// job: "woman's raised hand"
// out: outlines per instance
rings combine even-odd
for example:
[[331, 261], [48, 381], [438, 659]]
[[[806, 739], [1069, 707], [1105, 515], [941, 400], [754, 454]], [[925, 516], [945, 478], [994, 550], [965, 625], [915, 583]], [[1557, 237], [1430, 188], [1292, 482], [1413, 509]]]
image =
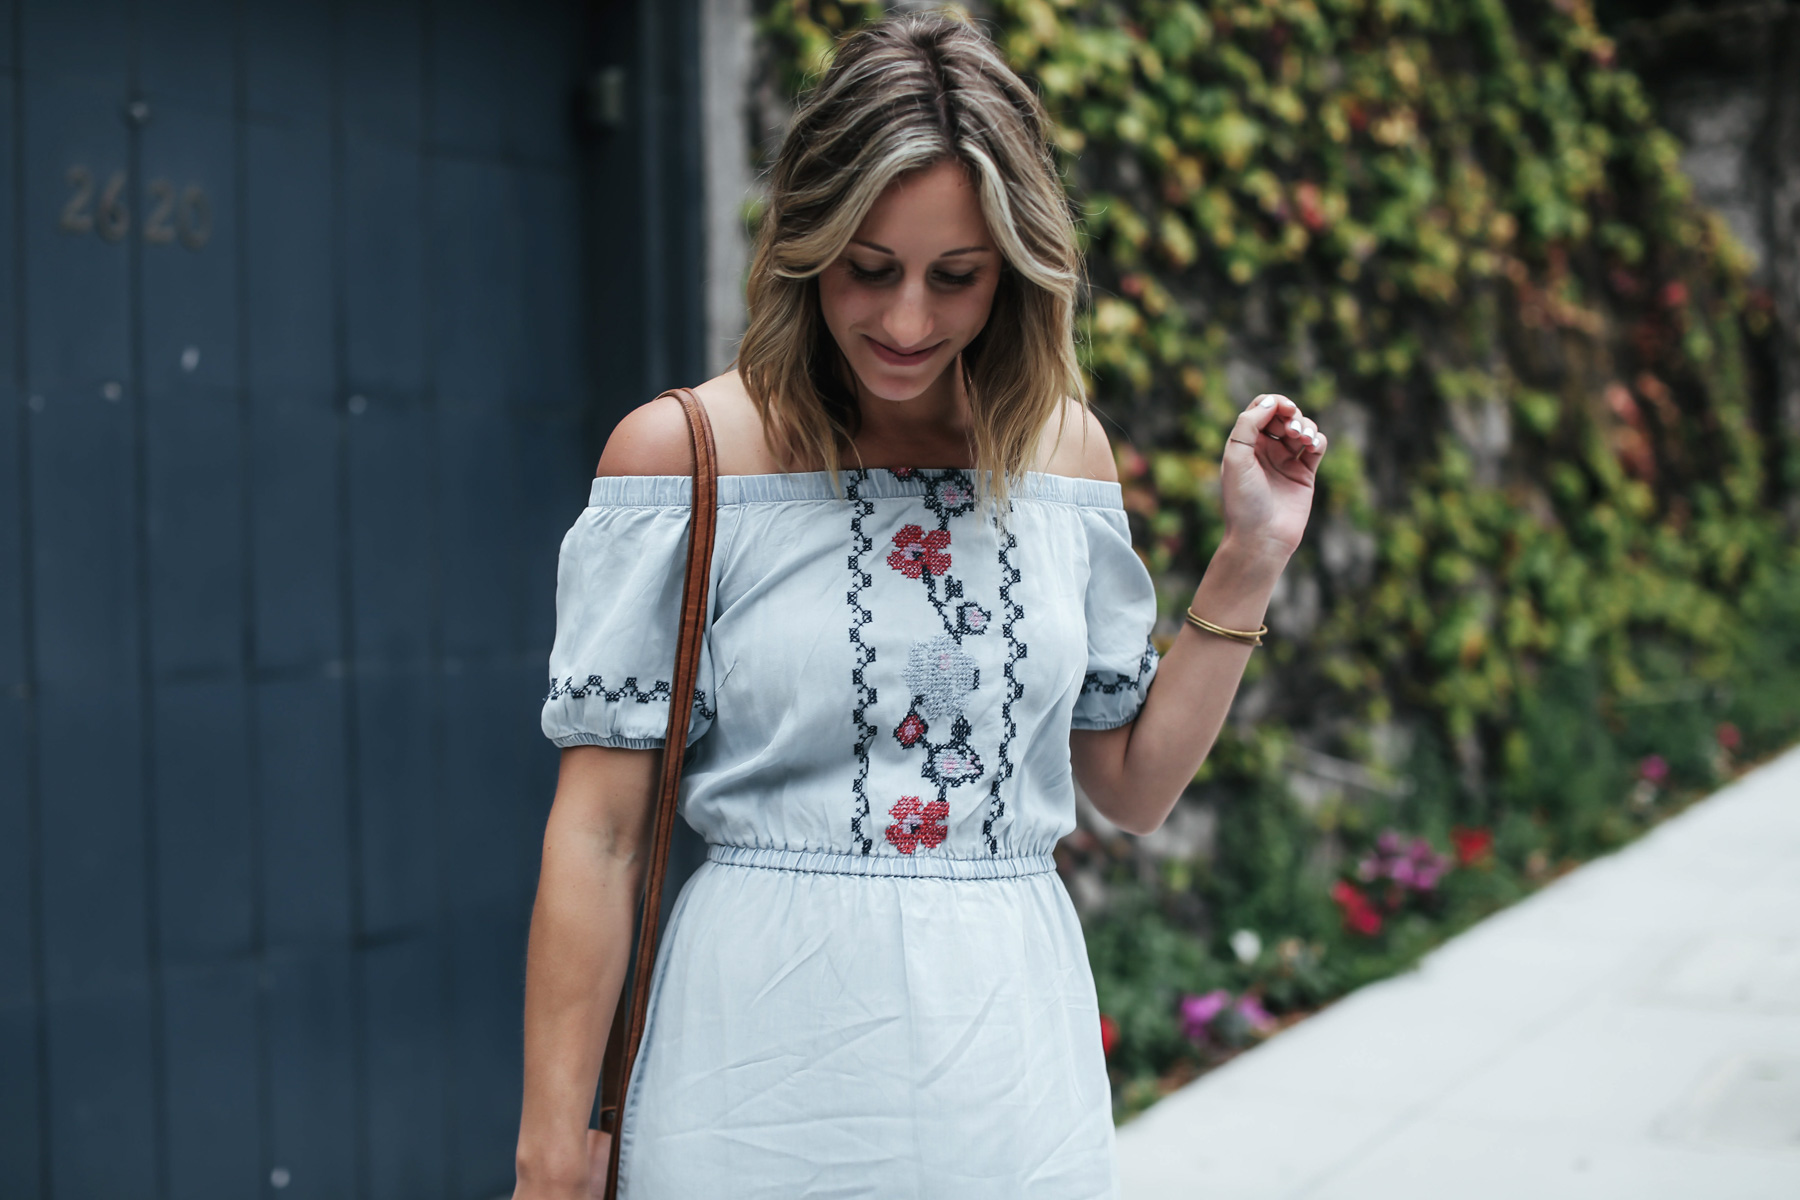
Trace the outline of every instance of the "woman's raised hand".
[[1298, 405], [1284, 396], [1269, 394], [1257, 396], [1238, 418], [1228, 436], [1221, 463], [1225, 538], [1253, 551], [1279, 557], [1283, 562], [1295, 550], [1305, 530], [1313, 497], [1316, 471], [1329, 443], [1315, 422], [1303, 415]]

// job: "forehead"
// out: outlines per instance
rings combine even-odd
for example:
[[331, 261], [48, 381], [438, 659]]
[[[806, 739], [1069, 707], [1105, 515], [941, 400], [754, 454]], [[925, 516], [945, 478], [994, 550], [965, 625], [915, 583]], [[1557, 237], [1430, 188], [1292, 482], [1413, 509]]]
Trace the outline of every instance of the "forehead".
[[963, 164], [948, 160], [898, 178], [885, 189], [859, 226], [855, 237], [885, 246], [904, 257], [916, 255], [933, 256], [953, 248], [990, 244], [977, 190]]

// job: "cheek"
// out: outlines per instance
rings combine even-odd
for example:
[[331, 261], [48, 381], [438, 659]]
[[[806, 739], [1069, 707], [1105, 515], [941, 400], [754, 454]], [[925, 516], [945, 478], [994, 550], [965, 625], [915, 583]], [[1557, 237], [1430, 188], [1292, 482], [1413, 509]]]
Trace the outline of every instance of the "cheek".
[[840, 337], [852, 326], [867, 318], [871, 307], [867, 291], [857, 287], [840, 272], [831, 269], [819, 277], [819, 296], [821, 311], [828, 329]]
[[984, 282], [955, 297], [947, 311], [966, 338], [972, 338], [981, 331], [990, 317], [997, 288], [997, 282]]

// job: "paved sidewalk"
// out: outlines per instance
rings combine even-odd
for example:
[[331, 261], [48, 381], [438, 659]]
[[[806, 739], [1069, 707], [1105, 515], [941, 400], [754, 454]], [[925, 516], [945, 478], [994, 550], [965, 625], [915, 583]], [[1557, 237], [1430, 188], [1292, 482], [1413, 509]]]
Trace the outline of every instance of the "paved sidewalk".
[[1800, 750], [1729, 786], [1614, 855], [1594, 861], [1438, 949], [1414, 972], [1366, 988], [1176, 1093], [1119, 1131], [1122, 1200], [1614, 1200], [1800, 1200]]

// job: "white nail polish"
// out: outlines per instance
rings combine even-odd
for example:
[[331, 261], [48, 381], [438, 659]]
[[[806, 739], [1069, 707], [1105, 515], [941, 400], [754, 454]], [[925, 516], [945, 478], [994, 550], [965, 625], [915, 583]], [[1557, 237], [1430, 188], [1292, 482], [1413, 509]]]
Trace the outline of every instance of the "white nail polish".
[[1273, 396], [1264, 396], [1260, 402], [1259, 408], [1267, 408], [1272, 406], [1276, 403]]
[[1322, 445], [1322, 436], [1318, 434], [1314, 434], [1311, 439], [1311, 443], [1315, 449]]
[[1299, 420], [1292, 420], [1289, 425], [1289, 429], [1291, 432], [1298, 433], [1302, 431], [1302, 426]]

